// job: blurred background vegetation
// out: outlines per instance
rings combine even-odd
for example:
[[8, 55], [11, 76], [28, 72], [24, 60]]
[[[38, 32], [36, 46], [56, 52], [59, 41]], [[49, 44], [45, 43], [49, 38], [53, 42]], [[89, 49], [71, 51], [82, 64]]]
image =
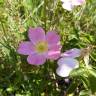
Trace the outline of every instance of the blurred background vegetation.
[[28, 64], [26, 60], [26, 56], [22, 56], [16, 52], [18, 45], [21, 41], [28, 40], [27, 34], [28, 32], [28, 28], [31, 27], [35, 27], [39, 26], [43, 27], [46, 31], [50, 30], [54, 30], [58, 32], [59, 35], [60, 33], [61, 38], [61, 42], [63, 47], [62, 50], [63, 51], [73, 48], [84, 48], [87, 46], [92, 45], [96, 46], [96, 1], [94, 0], [86, 0], [86, 4], [83, 5], [78, 7], [74, 8], [74, 10], [70, 12], [67, 11], [62, 8], [62, 3], [58, 0], [0, 0], [0, 96], [68, 96], [70, 95], [65, 95], [67, 90], [71, 95], [69, 96], [92, 96], [89, 94], [95, 94], [96, 88], [96, 70], [95, 72], [96, 66], [96, 52], [95, 48], [91, 51], [90, 58], [90, 64], [92, 65], [93, 69], [89, 72], [86, 68], [82, 68], [74, 71], [72, 75], [73, 77], [69, 79], [71, 81], [69, 82], [66, 81], [66, 78], [62, 78], [58, 76], [57, 76], [55, 71], [57, 66], [56, 62], [51, 61], [47, 61], [45, 65], [39, 66], [33, 66]]

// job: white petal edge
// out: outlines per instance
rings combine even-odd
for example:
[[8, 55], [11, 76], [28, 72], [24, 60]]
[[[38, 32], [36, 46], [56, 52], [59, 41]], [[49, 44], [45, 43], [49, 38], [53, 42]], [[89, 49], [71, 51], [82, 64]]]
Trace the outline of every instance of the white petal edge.
[[69, 11], [71, 11], [73, 8], [74, 7], [71, 2], [64, 2], [62, 5], [63, 8]]
[[79, 67], [79, 63], [76, 59], [70, 58], [62, 58], [58, 60], [58, 68], [56, 70], [57, 75], [62, 76], [60, 77], [65, 77], [69, 76], [70, 72], [74, 69]]

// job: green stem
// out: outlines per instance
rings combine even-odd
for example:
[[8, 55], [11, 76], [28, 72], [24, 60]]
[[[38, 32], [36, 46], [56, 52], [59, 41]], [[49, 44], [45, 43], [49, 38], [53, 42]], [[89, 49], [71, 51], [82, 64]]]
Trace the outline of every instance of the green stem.
[[1, 24], [4, 34], [7, 40], [7, 36], [4, 26], [4, 25], [1, 21]]
[[[3, 41], [5, 42], [6, 46], [10, 48], [10, 46], [8, 42], [9, 41], [8, 38], [8, 34], [7, 36], [6, 31], [3, 23], [0, 21], [2, 28], [2, 30], [4, 34]], [[0, 43], [2, 43], [1, 41]]]
[[47, 0], [44, 0], [44, 28], [46, 33], [46, 5], [47, 7], [46, 3], [47, 5]]

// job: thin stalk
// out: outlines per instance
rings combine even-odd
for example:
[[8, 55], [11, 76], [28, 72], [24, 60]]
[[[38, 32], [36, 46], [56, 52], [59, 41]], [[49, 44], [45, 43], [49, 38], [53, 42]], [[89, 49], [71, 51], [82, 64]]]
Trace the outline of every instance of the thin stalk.
[[46, 8], [47, 4], [47, 0], [44, 0], [44, 25], [45, 33], [47, 29], [46, 28], [46, 10], [47, 12]]
[[[8, 36], [5, 29], [4, 24], [0, 21], [2, 29], [2, 30], [4, 34], [3, 41], [7, 44], [4, 46], [6, 46], [10, 48], [9, 42], [7, 41], [9, 41], [7, 36]], [[0, 43], [1, 43], [1, 42], [0, 41]]]
[[1, 24], [4, 34], [7, 40], [7, 36], [6, 31], [4, 27], [4, 25], [1, 21]]

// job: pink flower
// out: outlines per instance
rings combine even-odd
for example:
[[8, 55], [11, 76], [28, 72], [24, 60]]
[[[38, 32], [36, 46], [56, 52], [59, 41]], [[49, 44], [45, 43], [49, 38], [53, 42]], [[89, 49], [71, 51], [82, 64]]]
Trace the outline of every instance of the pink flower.
[[67, 10], [70, 11], [74, 8], [74, 6], [82, 5], [85, 1], [86, 0], [60, 0], [63, 2], [62, 7]]
[[80, 56], [81, 54], [81, 50], [76, 48], [69, 50], [65, 52], [62, 54], [61, 55], [62, 58], [59, 59], [57, 63], [58, 63], [58, 67], [56, 71], [57, 74], [62, 77], [66, 77], [69, 76], [70, 72], [74, 69], [79, 67], [79, 63], [75, 58]]
[[30, 41], [27, 41], [20, 43], [19, 47], [17, 51], [19, 51], [17, 52], [24, 55], [28, 55], [28, 56], [27, 60], [29, 64], [36, 65], [41, 65], [45, 63], [46, 59], [48, 59], [55, 60], [59, 58], [60, 54], [61, 47], [60, 42], [60, 38], [58, 34], [55, 33], [57, 32], [51, 31], [47, 32], [45, 36], [45, 34], [44, 30], [40, 27], [36, 27], [38, 28], [30, 28], [28, 34], [28, 38], [29, 36]]

